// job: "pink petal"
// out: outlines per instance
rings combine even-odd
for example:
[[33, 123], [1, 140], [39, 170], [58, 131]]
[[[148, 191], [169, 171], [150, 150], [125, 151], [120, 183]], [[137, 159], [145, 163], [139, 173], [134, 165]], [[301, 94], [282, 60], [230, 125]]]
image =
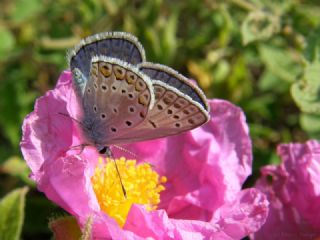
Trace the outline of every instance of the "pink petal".
[[193, 240], [202, 239], [208, 239], [214, 232], [212, 227], [209, 223], [200, 221], [173, 220], [168, 218], [167, 214], [164, 210], [160, 210], [148, 212], [141, 207], [136, 205], [131, 208], [126, 224], [125, 223], [124, 229], [134, 232], [138, 235], [145, 238], [150, 237], [153, 239], [175, 239], [177, 240], [182, 239], [195, 239]]
[[[36, 102], [34, 111], [25, 118], [22, 129], [23, 133], [23, 136], [20, 144], [22, 152], [27, 163], [33, 172], [37, 172], [45, 161], [52, 161], [64, 155], [64, 154], [70, 147], [72, 143], [72, 134], [70, 134], [70, 130], [72, 127], [72, 121], [70, 118], [60, 115], [59, 113], [67, 114], [66, 104], [66, 93], [70, 91], [70, 85], [63, 84], [61, 83], [53, 90], [47, 92], [45, 96], [40, 97]], [[59, 82], [70, 78], [70, 72], [64, 72], [61, 76]]]
[[282, 163], [278, 166], [268, 166], [263, 168], [261, 172], [262, 176], [256, 184], [256, 187], [260, 189], [267, 195], [270, 202], [270, 213], [265, 224], [253, 237], [256, 239], [314, 239], [320, 236], [319, 221], [320, 211], [319, 177], [320, 173], [320, 144], [316, 141], [309, 141], [305, 144], [283, 144], [278, 147], [278, 153], [282, 159]]
[[238, 193], [233, 201], [228, 202], [215, 212], [215, 214], [211, 221], [211, 222], [218, 226], [219, 230], [216, 235], [218, 236], [225, 237], [228, 239], [240, 239], [256, 231], [264, 224], [268, 214], [268, 207], [269, 203], [264, 194], [257, 190], [252, 188], [253, 189], [246, 189]]

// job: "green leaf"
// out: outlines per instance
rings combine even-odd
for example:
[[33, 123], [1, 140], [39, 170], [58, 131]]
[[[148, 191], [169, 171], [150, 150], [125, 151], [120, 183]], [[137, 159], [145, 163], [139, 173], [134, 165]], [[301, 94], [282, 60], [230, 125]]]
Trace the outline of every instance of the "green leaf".
[[14, 47], [15, 43], [15, 39], [12, 33], [7, 29], [3, 27], [0, 27], [0, 60], [7, 58], [8, 55], [7, 55]]
[[12, 156], [4, 162], [2, 166], [2, 170], [6, 173], [10, 174], [10, 175], [18, 177], [28, 184], [32, 186], [36, 185], [35, 184], [29, 177], [30, 170], [25, 161], [20, 158], [21, 157], [16, 156]]
[[310, 138], [319, 139], [320, 139], [320, 114], [309, 114], [305, 113], [300, 115], [300, 124], [303, 130], [307, 132]]
[[258, 10], [249, 13], [246, 18], [243, 22], [241, 28], [242, 38], [243, 40], [243, 44], [246, 45], [251, 42], [261, 40], [265, 40], [269, 38], [280, 31], [280, 20], [278, 16], [266, 11]]
[[176, 51], [177, 45], [176, 33], [177, 31], [177, 22], [178, 16], [177, 18], [177, 13], [173, 12], [170, 17], [166, 22], [166, 26], [164, 27], [164, 31], [163, 36], [161, 40], [162, 40], [163, 59], [165, 59], [165, 62], [171, 62]]
[[[301, 72], [301, 68], [295, 60], [294, 62], [294, 57], [290, 51], [282, 48], [275, 47], [268, 45], [260, 45], [259, 48], [260, 57], [267, 67], [266, 71], [270, 71], [274, 75], [280, 80], [286, 81], [292, 84], [295, 80], [297, 75]], [[264, 86], [267, 86], [267, 83], [263, 83]]]
[[273, 91], [279, 93], [287, 93], [289, 88], [290, 88], [290, 83], [285, 81], [279, 81], [279, 76], [278, 76], [271, 71], [268, 71], [268, 70], [264, 72], [260, 78], [258, 84], [259, 89], [263, 91]]
[[320, 27], [319, 27], [313, 31], [307, 39], [307, 46], [305, 50], [304, 55], [307, 61], [312, 62], [320, 61]]
[[15, 4], [14, 5], [14, 9], [12, 13], [11, 14], [11, 19], [16, 22], [21, 23], [28, 20], [28, 19], [33, 17], [38, 13], [41, 11], [44, 6], [41, 2], [40, 0], [16, 0]]
[[320, 83], [319, 79], [320, 73], [320, 62], [316, 62], [306, 67], [303, 78], [292, 85], [291, 89], [291, 93], [296, 103], [303, 112], [307, 113], [316, 114], [320, 114]]
[[0, 204], [0, 234], [1, 232], [0, 240], [11, 240], [20, 239], [21, 230], [24, 218], [25, 196], [29, 188], [25, 187], [23, 188], [14, 190], [1, 199]]

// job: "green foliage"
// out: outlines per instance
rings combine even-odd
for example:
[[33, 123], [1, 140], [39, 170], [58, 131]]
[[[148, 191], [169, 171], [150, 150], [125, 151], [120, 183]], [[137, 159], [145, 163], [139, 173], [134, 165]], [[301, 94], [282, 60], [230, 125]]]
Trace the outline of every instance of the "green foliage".
[[0, 37], [1, 41], [0, 50], [0, 60], [5, 58], [9, 52], [13, 49], [15, 44], [15, 40], [13, 34], [7, 29], [3, 27], [0, 27]]
[[293, 84], [291, 89], [293, 97], [300, 109], [304, 112], [314, 114], [320, 113], [320, 62], [315, 62], [305, 68], [304, 75], [302, 79]]
[[266, 40], [273, 36], [275, 34], [279, 32], [280, 28], [280, 20], [278, 16], [274, 14], [265, 11], [259, 10], [255, 10], [257, 11], [251, 11], [247, 16], [245, 20], [243, 21], [241, 29], [242, 34], [243, 42], [245, 45], [251, 42], [261, 40]]
[[30, 170], [27, 165], [25, 161], [19, 157], [15, 156], [13, 156], [8, 159], [2, 164], [2, 168], [3, 172], [4, 172], [20, 179], [26, 183], [31, 186], [35, 186], [34, 182], [30, 180], [29, 176], [30, 172]]
[[310, 137], [318, 139], [320, 138], [320, 71], [320, 27], [317, 27], [310, 35], [307, 39], [307, 46], [304, 52], [304, 58], [305, 62], [304, 69], [302, 77], [291, 86], [291, 93], [293, 98], [298, 106], [302, 112], [300, 115], [300, 123], [303, 130], [308, 133]]
[[16, 240], [20, 239], [21, 230], [24, 218], [25, 196], [28, 190], [25, 186], [24, 188], [18, 189], [11, 192], [4, 197], [0, 201], [0, 234], [1, 232], [0, 239], [3, 240]]
[[[0, 169], [4, 176], [0, 188], [2, 193], [22, 185], [32, 185], [29, 179], [27, 166], [20, 158], [19, 144], [21, 137], [21, 127], [24, 117], [33, 110], [34, 100], [53, 87], [61, 71], [67, 67], [65, 59], [66, 51], [84, 37], [91, 34], [104, 31], [127, 31], [137, 36], [145, 47], [148, 60], [169, 65], [198, 82], [208, 97], [226, 99], [241, 107], [246, 115], [253, 143], [254, 157], [254, 171], [253, 180], [257, 176], [259, 167], [279, 160], [274, 153], [276, 145], [283, 142], [304, 141], [309, 138], [319, 138], [320, 132], [319, 94], [320, 90], [320, 6], [311, 0], [250, 0], [204, 1], [188, 0], [184, 1], [170, 0], [143, 1], [139, 0], [86, 0], [82, 1], [72, 0], [2, 0], [0, 11], [0, 74], [1, 78], [0, 91]], [[43, 210], [38, 219], [30, 217], [23, 230], [22, 235], [30, 239], [42, 239], [48, 232], [45, 215], [54, 208], [41, 195], [32, 194], [27, 201], [27, 219], [34, 211]]]

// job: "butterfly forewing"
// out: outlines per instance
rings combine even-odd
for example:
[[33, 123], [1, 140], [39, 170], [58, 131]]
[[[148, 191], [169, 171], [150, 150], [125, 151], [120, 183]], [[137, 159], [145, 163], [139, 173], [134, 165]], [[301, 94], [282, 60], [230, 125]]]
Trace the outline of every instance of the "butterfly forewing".
[[[148, 110], [152, 106], [154, 99], [153, 87], [148, 77], [138, 71], [135, 67], [117, 59], [99, 56], [92, 59], [90, 77], [86, 87], [83, 102], [84, 113], [82, 122], [85, 126], [84, 135], [88, 138], [91, 143], [108, 145], [112, 144], [114, 139], [131, 131], [144, 120], [147, 114]], [[94, 135], [92, 132], [92, 127], [94, 130]]]

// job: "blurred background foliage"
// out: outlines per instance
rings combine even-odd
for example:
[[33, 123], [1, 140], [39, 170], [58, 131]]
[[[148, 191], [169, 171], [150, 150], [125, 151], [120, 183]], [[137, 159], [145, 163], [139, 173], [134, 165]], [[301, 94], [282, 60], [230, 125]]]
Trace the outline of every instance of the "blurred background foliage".
[[[5, 196], [0, 202], [0, 209], [8, 202], [17, 209], [12, 216], [0, 216], [0, 230], [4, 228], [9, 219], [18, 219], [12, 230], [17, 233], [14, 238], [0, 237], [0, 239], [46, 239], [51, 237], [47, 223], [53, 212], [63, 214], [59, 209], [48, 201], [42, 194], [37, 192], [34, 185], [28, 178], [28, 169], [23, 160], [19, 148], [22, 121], [27, 114], [32, 111], [35, 99], [54, 86], [62, 70], [66, 68], [66, 50], [70, 48], [85, 36], [104, 31], [126, 31], [136, 35], [145, 47], [148, 60], [169, 65], [187, 76], [196, 80], [205, 91], [208, 98], [218, 98], [227, 99], [242, 108], [246, 115], [253, 142], [254, 159], [253, 176], [247, 185], [252, 184], [261, 166], [279, 161], [275, 153], [276, 145], [283, 142], [304, 141], [309, 138], [320, 138], [320, 26], [320, 5], [311, 0], [187, 0], [183, 1], [171, 0], [156, 0], [152, 1], [130, 0], [1, 0], [0, 7], [0, 129], [0, 196]], [[25, 185], [30, 187], [25, 201], [27, 189]], [[6, 194], [18, 187], [22, 188]]]

